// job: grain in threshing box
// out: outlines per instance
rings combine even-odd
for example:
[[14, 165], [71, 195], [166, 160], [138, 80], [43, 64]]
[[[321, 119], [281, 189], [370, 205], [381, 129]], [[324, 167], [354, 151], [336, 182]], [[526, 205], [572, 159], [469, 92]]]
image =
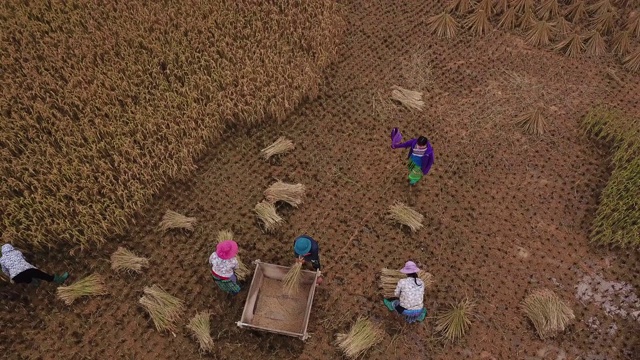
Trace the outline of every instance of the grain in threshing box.
[[299, 338], [305, 340], [309, 337], [307, 329], [319, 272], [303, 270], [301, 276], [301, 283], [299, 291], [295, 294], [289, 295], [284, 291], [282, 280], [289, 269], [288, 267], [261, 262], [256, 260], [256, 267], [245, 304], [241, 319], [237, 323], [238, 327], [265, 331]]

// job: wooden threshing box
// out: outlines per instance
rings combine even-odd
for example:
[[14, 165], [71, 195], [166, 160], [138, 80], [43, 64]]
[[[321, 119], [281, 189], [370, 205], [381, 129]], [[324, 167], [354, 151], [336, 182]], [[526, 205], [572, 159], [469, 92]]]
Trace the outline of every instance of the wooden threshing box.
[[282, 279], [290, 268], [262, 262], [255, 260], [256, 267], [241, 318], [236, 324], [242, 328], [247, 328], [275, 333], [299, 338], [305, 340], [309, 337], [307, 329], [319, 272], [302, 270], [300, 290], [296, 295], [287, 295], [283, 290]]

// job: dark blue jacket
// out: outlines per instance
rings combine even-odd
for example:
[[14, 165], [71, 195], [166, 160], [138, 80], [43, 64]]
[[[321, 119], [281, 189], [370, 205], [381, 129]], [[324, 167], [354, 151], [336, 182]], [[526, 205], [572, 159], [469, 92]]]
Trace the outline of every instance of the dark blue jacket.
[[309, 236], [308, 235], [304, 235], [300, 236], [294, 240], [294, 246], [295, 244], [295, 240], [296, 240], [300, 237], [305, 237], [311, 240], [311, 249], [309, 253], [310, 254], [297, 254], [294, 249], [294, 255], [296, 258], [302, 256], [300, 255], [304, 255], [303, 257], [305, 261], [310, 261], [312, 260], [319, 261], [319, 246], [317, 242]]

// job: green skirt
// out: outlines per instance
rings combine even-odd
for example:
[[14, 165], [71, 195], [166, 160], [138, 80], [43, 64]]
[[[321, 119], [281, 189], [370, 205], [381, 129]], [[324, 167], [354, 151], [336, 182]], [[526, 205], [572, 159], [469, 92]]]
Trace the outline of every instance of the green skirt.
[[216, 276], [212, 274], [212, 277], [214, 281], [222, 291], [223, 291], [230, 294], [235, 295], [240, 292], [241, 288], [238, 284], [229, 279], [221, 279]]
[[415, 185], [418, 181], [420, 181], [423, 176], [422, 170], [421, 167], [416, 164], [410, 159], [408, 161], [408, 165], [409, 173], [408, 178], [411, 185]]

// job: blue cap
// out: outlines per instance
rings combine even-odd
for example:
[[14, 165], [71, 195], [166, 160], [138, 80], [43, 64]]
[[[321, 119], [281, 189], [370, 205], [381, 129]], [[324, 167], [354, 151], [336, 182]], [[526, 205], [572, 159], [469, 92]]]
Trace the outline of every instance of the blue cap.
[[312, 245], [311, 246], [311, 241], [308, 237], [301, 236], [295, 240], [294, 247], [294, 251], [299, 255], [304, 255], [310, 252]]

